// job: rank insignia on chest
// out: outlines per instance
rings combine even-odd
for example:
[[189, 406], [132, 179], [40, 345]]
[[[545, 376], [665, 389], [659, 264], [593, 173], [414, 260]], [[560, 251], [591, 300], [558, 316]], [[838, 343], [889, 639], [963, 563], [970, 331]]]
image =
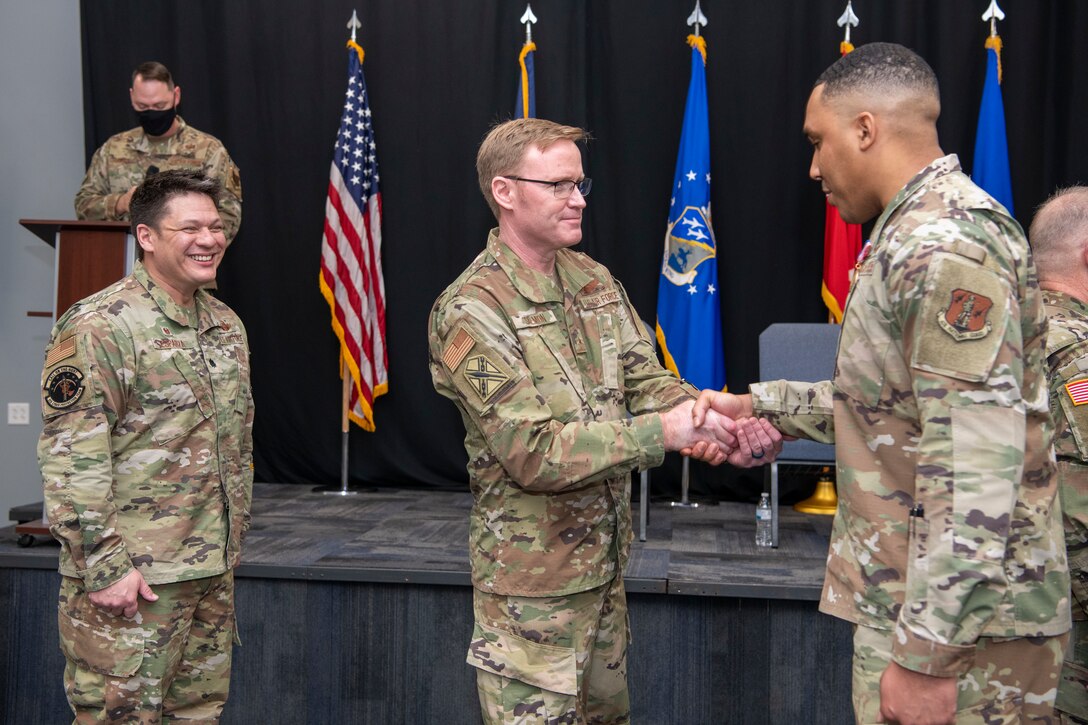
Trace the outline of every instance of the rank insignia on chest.
[[510, 377], [484, 356], [478, 355], [468, 360], [463, 374], [471, 386], [479, 395], [482, 401], [486, 402], [505, 386]]
[[994, 304], [990, 298], [962, 288], [952, 290], [949, 305], [938, 313], [938, 324], [957, 341], [981, 339], [991, 332], [992, 326], [987, 317]]
[[70, 407], [78, 401], [84, 390], [83, 375], [81, 371], [75, 367], [68, 365], [64, 365], [55, 369], [48, 375], [43, 388], [45, 392], [45, 402], [54, 409], [62, 410]]
[[1084, 379], [1067, 383], [1064, 387], [1072, 402], [1076, 406], [1088, 403], [1088, 379]]

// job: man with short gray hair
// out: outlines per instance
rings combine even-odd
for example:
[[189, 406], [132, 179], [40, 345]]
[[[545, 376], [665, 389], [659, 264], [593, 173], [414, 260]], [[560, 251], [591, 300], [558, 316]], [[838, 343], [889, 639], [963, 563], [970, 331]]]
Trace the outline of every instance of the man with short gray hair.
[[1088, 187], [1074, 186], [1057, 192], [1037, 211], [1029, 232], [1048, 319], [1047, 352], [1051, 411], [1055, 422], [1054, 444], [1071, 584], [1072, 632], [1064, 664], [1055, 707], [1065, 723], [1088, 723]]

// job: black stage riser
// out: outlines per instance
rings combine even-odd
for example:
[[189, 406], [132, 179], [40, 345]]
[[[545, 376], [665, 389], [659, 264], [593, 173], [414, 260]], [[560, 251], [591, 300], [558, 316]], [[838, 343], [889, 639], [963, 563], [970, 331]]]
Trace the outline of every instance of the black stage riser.
[[[223, 720], [226, 725], [286, 725], [334, 723], [466, 724], [479, 722], [473, 671], [464, 661], [471, 624], [471, 591], [468, 587], [238, 578], [237, 589], [241, 646], [235, 650], [231, 694]], [[633, 635], [628, 671], [635, 722], [644, 725], [844, 723], [850, 721], [850, 626], [816, 611], [815, 602], [644, 594], [633, 594], [629, 596]], [[1, 568], [0, 605], [5, 625], [0, 630], [0, 722], [28, 725], [70, 722], [61, 686], [63, 661], [56, 644], [55, 603], [59, 575], [45, 570]]]

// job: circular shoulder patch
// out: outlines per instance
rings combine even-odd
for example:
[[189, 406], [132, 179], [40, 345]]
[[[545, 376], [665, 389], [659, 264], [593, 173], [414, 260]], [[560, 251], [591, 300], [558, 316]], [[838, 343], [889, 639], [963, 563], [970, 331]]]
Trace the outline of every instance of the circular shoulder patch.
[[48, 376], [44, 385], [45, 401], [50, 407], [60, 410], [70, 407], [81, 397], [84, 388], [82, 371], [72, 366], [62, 365], [52, 371]]

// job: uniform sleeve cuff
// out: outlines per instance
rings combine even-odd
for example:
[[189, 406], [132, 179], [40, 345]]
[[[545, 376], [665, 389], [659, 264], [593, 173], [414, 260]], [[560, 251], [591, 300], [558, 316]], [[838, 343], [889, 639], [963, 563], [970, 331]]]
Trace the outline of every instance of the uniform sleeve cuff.
[[77, 572], [89, 591], [98, 591], [118, 582], [134, 570], [133, 566], [125, 548], [121, 546], [115, 553], [91, 567]]
[[105, 200], [104, 209], [106, 220], [113, 221], [117, 221], [121, 220], [121, 216], [117, 211], [117, 203], [123, 194], [117, 193], [106, 195]]
[[664, 459], [665, 451], [663, 426], [660, 415], [652, 414], [636, 416], [629, 421], [639, 449], [639, 459], [638, 466], [639, 470], [646, 470], [661, 465]]
[[945, 644], [922, 638], [911, 632], [900, 623], [897, 623], [892, 643], [892, 658], [896, 663], [909, 670], [936, 677], [954, 677], [967, 672], [972, 667], [976, 648], [974, 644], [966, 645]]

